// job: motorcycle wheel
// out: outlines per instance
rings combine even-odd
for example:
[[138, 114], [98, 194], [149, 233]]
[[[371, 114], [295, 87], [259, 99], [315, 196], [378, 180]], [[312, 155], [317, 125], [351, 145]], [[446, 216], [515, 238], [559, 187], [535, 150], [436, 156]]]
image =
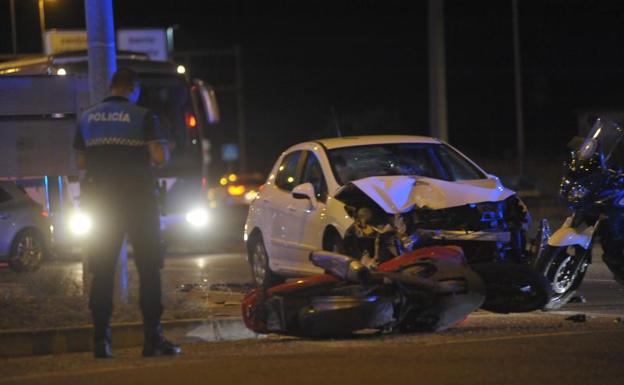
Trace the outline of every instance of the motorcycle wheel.
[[493, 262], [472, 264], [471, 268], [484, 280], [486, 291], [486, 297], [481, 309], [497, 313], [503, 313], [528, 312], [541, 309], [549, 302], [551, 295], [551, 285], [544, 277], [529, 266], [515, 263]]
[[[551, 284], [553, 293], [552, 297], [544, 307], [544, 310], [557, 310], [566, 304], [574, 296], [584, 277], [587, 270], [589, 253], [591, 252], [591, 246], [588, 252], [579, 247], [576, 248], [576, 255], [571, 255], [568, 251], [568, 247], [563, 246], [559, 247], [551, 246], [547, 246], [541, 258], [537, 261], [535, 266], [537, 271], [541, 273]], [[574, 267], [577, 263], [581, 263], [580, 268], [574, 271]]]

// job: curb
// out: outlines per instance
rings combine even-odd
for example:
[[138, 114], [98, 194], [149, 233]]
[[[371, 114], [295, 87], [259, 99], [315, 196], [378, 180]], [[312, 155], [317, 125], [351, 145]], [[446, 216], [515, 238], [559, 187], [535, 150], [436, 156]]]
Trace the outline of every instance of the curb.
[[[70, 353], [91, 351], [93, 344], [93, 332], [92, 326], [87, 326], [50, 329], [0, 331], [0, 358]], [[193, 319], [169, 321], [162, 321], [167, 337], [178, 343], [192, 343], [260, 338], [259, 336], [246, 328], [241, 318], [237, 317], [230, 317], [219, 319]], [[111, 324], [113, 335], [113, 345], [115, 349], [143, 346], [143, 327], [141, 323]]]

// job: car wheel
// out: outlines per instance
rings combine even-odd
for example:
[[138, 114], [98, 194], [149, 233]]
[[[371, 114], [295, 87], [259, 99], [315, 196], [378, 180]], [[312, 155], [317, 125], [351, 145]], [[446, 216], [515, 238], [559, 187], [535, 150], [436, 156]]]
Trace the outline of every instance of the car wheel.
[[343, 243], [342, 239], [336, 230], [331, 227], [327, 232], [323, 240], [323, 250], [338, 253], [344, 253]]
[[495, 262], [491, 263], [476, 263], [469, 266], [483, 279], [486, 290], [486, 297], [481, 309], [497, 313], [512, 313], [527, 312], [542, 309], [549, 301], [552, 295], [551, 285], [543, 275], [529, 266], [515, 263]]
[[41, 236], [36, 230], [31, 229], [27, 229], [19, 232], [13, 240], [8, 261], [10, 268], [17, 272], [32, 272], [38, 269], [41, 265], [43, 261], [45, 253], [45, 249], [43, 240]]
[[270, 287], [276, 284], [283, 282], [284, 278], [276, 274], [270, 270], [269, 261], [269, 257], [265, 247], [261, 236], [257, 234], [251, 241], [248, 247], [249, 259], [250, 264], [254, 281], [259, 287]]

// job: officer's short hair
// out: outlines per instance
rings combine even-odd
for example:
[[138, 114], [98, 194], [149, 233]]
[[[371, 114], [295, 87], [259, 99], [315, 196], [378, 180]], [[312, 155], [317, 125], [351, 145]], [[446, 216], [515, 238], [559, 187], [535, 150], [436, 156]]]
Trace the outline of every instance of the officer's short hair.
[[110, 87], [113, 88], [127, 88], [131, 89], [139, 84], [139, 78], [136, 72], [131, 69], [126, 67], [122, 67], [117, 70], [112, 77]]

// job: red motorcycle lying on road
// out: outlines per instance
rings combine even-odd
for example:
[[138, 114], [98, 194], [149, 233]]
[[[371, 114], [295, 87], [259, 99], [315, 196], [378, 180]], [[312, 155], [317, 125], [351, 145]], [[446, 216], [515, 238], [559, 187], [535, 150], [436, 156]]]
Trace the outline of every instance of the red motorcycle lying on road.
[[518, 269], [517, 265], [494, 263], [468, 266], [461, 248], [452, 246], [436, 246], [417, 249], [381, 263], [373, 270], [349, 256], [323, 251], [311, 253], [310, 259], [315, 265], [324, 269], [325, 274], [303, 278], [268, 288], [256, 288], [247, 294], [242, 303], [243, 318], [247, 327], [257, 333], [273, 333], [309, 337], [323, 337], [347, 335], [365, 329], [407, 332], [444, 330], [462, 321], [472, 312], [481, 307], [487, 310], [503, 312], [536, 310], [542, 307], [548, 298], [529, 298], [532, 292], [526, 290], [527, 282], [533, 279], [534, 272]]

